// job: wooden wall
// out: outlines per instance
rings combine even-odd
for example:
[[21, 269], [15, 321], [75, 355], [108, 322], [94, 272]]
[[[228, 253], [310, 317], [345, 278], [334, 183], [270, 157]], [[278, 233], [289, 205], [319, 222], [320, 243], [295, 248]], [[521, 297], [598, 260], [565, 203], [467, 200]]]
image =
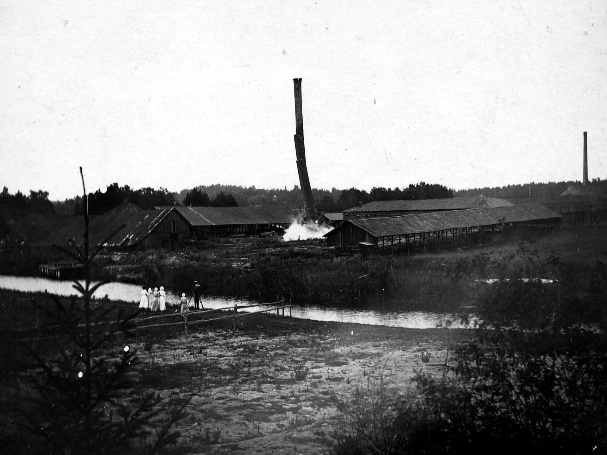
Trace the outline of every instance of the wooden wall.
[[174, 210], [172, 210], [159, 224], [146, 239], [144, 243], [148, 246], [156, 248], [168, 248], [172, 249], [177, 248], [190, 239], [190, 228], [189, 224], [184, 217]]
[[350, 223], [344, 223], [343, 225], [327, 234], [327, 245], [341, 248], [358, 247], [360, 242], [377, 243], [377, 239], [373, 237], [368, 233], [362, 229]]

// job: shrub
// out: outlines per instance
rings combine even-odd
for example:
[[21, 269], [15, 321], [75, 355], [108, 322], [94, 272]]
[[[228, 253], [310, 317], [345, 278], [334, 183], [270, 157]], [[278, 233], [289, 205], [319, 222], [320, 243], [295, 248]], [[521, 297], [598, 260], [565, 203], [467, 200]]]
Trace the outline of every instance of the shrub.
[[523, 280], [531, 271], [543, 266], [524, 247], [513, 258], [518, 267], [507, 269], [498, 282], [491, 285], [480, 297], [478, 310], [481, 323], [475, 338], [455, 347], [450, 372], [439, 379], [420, 372], [413, 378], [417, 395], [395, 405], [394, 417], [379, 419], [382, 403], [376, 403], [353, 419], [351, 426], [334, 447], [334, 454], [383, 453], [399, 454], [496, 453], [607, 453], [607, 357], [606, 310], [604, 303], [607, 279], [600, 266], [580, 272], [560, 264], [555, 270], [557, 282], [552, 284]]

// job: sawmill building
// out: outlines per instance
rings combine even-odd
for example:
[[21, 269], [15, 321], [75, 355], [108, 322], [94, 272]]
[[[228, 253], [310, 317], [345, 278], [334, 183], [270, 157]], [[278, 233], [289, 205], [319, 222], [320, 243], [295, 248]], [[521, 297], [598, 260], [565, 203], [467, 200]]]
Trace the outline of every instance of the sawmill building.
[[536, 204], [529, 205], [509, 206], [476, 209], [448, 210], [393, 216], [352, 218], [345, 220], [342, 225], [326, 234], [328, 245], [344, 250], [357, 250], [362, 247], [367, 250], [371, 247], [385, 251], [404, 250], [408, 251], [418, 247], [424, 248], [429, 245], [454, 244], [472, 234], [478, 233], [482, 237], [482, 232], [498, 230], [508, 225], [559, 223], [561, 215]]
[[513, 206], [514, 204], [504, 199], [480, 196], [476, 197], [448, 198], [412, 200], [373, 201], [344, 211], [344, 220], [360, 218], [398, 216], [407, 214], [448, 211], [470, 209], [480, 209]]
[[203, 207], [177, 206], [172, 208], [186, 219], [190, 229], [190, 238], [195, 240], [236, 235], [254, 235], [270, 231], [283, 231], [294, 221], [295, 215], [291, 210], [281, 207]]

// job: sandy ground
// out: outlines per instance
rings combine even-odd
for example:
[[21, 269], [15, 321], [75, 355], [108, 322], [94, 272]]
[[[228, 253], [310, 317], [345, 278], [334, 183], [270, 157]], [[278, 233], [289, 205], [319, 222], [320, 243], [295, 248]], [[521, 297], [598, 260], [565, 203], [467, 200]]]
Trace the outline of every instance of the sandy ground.
[[[382, 382], [392, 397], [396, 398], [405, 393], [416, 370], [427, 370], [440, 375], [450, 346], [467, 334], [463, 330], [443, 329], [406, 329], [285, 319], [267, 318], [239, 328], [236, 332], [226, 329], [203, 329], [189, 335], [154, 343], [138, 343], [142, 384], [161, 393], [166, 398], [192, 396], [185, 417], [176, 427], [182, 432], [177, 449], [179, 453], [206, 453], [319, 454], [328, 453], [337, 431], [343, 428], [343, 416], [338, 410], [338, 402], [351, 403], [357, 389], [367, 395]], [[424, 349], [433, 355], [429, 363], [421, 362], [420, 354]]]

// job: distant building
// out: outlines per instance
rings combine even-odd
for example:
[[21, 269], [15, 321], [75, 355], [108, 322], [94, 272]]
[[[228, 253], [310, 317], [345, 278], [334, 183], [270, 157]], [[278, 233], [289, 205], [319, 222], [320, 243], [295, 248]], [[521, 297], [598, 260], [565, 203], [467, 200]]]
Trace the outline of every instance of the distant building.
[[[174, 206], [160, 207], [150, 210], [144, 210], [129, 203], [123, 203], [106, 213], [89, 217], [90, 245], [94, 246], [101, 245], [113, 250], [156, 248], [178, 248], [191, 240], [238, 235], [254, 235], [269, 231], [283, 231], [295, 220], [295, 214], [287, 208], [274, 206], [270, 207], [192, 207]], [[84, 225], [82, 216], [37, 215], [16, 222], [11, 228], [13, 232], [10, 237], [21, 238], [27, 247], [50, 248], [54, 244], [64, 246], [69, 238], [80, 242], [84, 233]]]
[[408, 214], [399, 216], [379, 217], [366, 217], [346, 219], [340, 226], [325, 235], [328, 245], [347, 251], [358, 251], [362, 246], [367, 253], [374, 246], [380, 251], [388, 251], [415, 248], [420, 246], [424, 248], [431, 244], [450, 244], [473, 233], [480, 233], [513, 224], [535, 224], [558, 223], [562, 216], [537, 204], [511, 206], [477, 209], [451, 210]]
[[343, 212], [334, 212], [332, 213], [326, 213], [322, 214], [319, 218], [319, 223], [329, 225], [333, 227], [337, 227], [343, 222], [344, 216]]
[[577, 188], [572, 185], [569, 185], [569, 186], [560, 192], [558, 193], [557, 197], [576, 196], [585, 196], [585, 195], [581, 190]]
[[291, 210], [280, 206], [262, 207], [179, 207], [173, 208], [186, 219], [190, 229], [190, 238], [195, 240], [234, 235], [256, 235], [263, 232], [284, 230], [294, 221], [295, 216]]
[[398, 216], [407, 214], [470, 209], [505, 207], [515, 205], [505, 199], [495, 198], [489, 198], [482, 196], [476, 197], [448, 198], [434, 199], [412, 200], [375, 201], [355, 207], [344, 211], [344, 220], [359, 218], [374, 217]]

